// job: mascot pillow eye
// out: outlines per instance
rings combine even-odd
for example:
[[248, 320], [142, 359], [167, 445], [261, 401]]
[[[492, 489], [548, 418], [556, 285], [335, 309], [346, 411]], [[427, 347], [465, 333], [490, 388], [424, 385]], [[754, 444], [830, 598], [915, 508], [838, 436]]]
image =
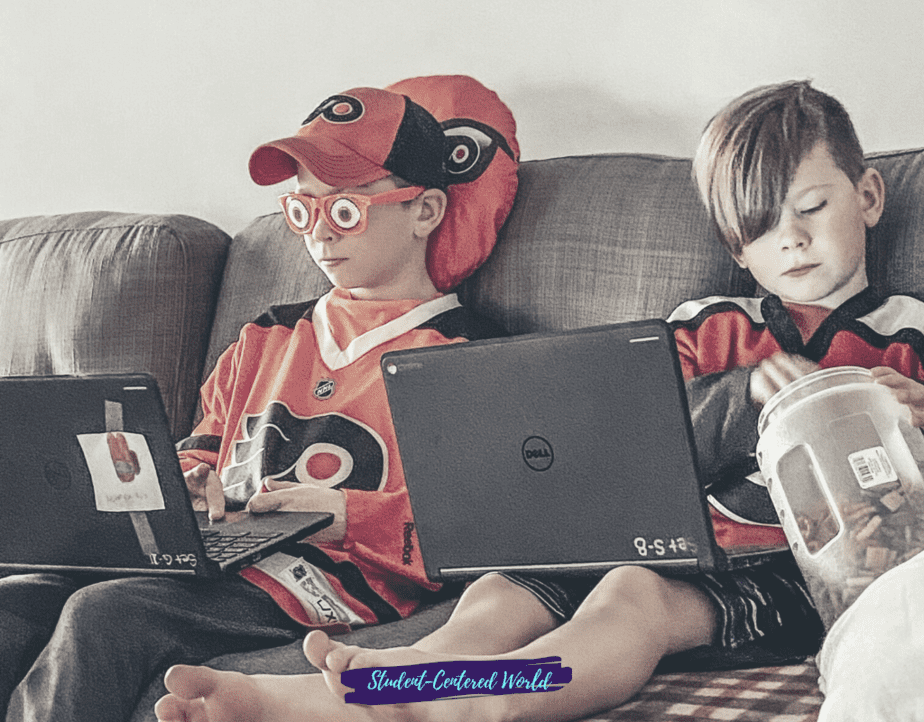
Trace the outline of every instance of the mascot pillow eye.
[[447, 142], [447, 170], [451, 184], [468, 183], [480, 177], [491, 164], [498, 149], [502, 149], [511, 159], [515, 160], [514, 154], [504, 138], [499, 132], [487, 125], [468, 119], [453, 119], [442, 123]]

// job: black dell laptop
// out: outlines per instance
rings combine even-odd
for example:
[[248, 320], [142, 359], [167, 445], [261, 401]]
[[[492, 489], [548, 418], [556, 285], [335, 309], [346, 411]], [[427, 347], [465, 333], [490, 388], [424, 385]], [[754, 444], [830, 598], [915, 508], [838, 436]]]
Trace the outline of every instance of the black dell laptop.
[[0, 407], [4, 417], [0, 433], [0, 572], [75, 571], [117, 575], [153, 574], [209, 577], [240, 570], [286, 545], [293, 544], [331, 524], [332, 514], [289, 512], [263, 514], [229, 513], [227, 519], [210, 524], [204, 513], [194, 512], [171, 437], [159, 389], [150, 374], [0, 378]]
[[468, 579], [491, 571], [504, 570], [540, 573], [594, 573], [627, 563], [678, 573], [715, 570], [763, 561], [786, 546], [724, 552], [716, 543], [699, 472], [683, 378], [672, 333], [664, 321], [652, 320], [548, 334], [539, 334], [388, 353], [381, 362], [426, 572], [434, 580]]

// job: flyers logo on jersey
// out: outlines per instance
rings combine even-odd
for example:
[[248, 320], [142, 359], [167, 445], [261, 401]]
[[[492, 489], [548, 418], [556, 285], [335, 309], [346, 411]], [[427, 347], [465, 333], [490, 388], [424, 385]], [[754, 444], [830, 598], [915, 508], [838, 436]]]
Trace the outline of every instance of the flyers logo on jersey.
[[388, 453], [386, 444], [376, 432], [369, 427], [341, 414], [333, 413], [306, 418], [296, 416], [282, 402], [273, 402], [259, 415], [245, 416], [242, 421], [242, 437], [235, 445], [230, 463], [222, 474], [227, 497], [245, 503], [261, 486], [264, 478], [303, 483], [324, 488], [369, 490], [381, 490], [387, 481]]

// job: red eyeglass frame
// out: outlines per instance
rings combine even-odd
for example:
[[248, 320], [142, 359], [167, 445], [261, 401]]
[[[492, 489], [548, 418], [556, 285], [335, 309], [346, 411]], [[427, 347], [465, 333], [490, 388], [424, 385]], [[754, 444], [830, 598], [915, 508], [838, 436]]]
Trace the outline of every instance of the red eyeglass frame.
[[[288, 226], [295, 234], [302, 235], [310, 233], [317, 223], [319, 213], [323, 214], [326, 223], [339, 235], [357, 235], [363, 233], [368, 225], [368, 208], [373, 205], [382, 205], [409, 201], [417, 197], [426, 189], [422, 186], [413, 186], [395, 189], [374, 195], [364, 195], [356, 193], [338, 193], [316, 198], [312, 196], [290, 192], [278, 197]], [[334, 206], [342, 201], [345, 203], [344, 209], [355, 211], [358, 217], [350, 226], [336, 221]], [[302, 214], [303, 220], [293, 217], [293, 214]]]

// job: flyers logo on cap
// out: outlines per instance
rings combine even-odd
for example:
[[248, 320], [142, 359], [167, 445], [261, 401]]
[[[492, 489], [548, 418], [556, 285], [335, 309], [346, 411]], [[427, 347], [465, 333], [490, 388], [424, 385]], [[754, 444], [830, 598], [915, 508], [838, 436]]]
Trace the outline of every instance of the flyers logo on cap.
[[330, 97], [319, 105], [301, 125], [306, 125], [319, 116], [331, 123], [350, 123], [360, 119], [364, 113], [364, 107], [360, 100], [354, 97], [342, 94], [338, 94]]

